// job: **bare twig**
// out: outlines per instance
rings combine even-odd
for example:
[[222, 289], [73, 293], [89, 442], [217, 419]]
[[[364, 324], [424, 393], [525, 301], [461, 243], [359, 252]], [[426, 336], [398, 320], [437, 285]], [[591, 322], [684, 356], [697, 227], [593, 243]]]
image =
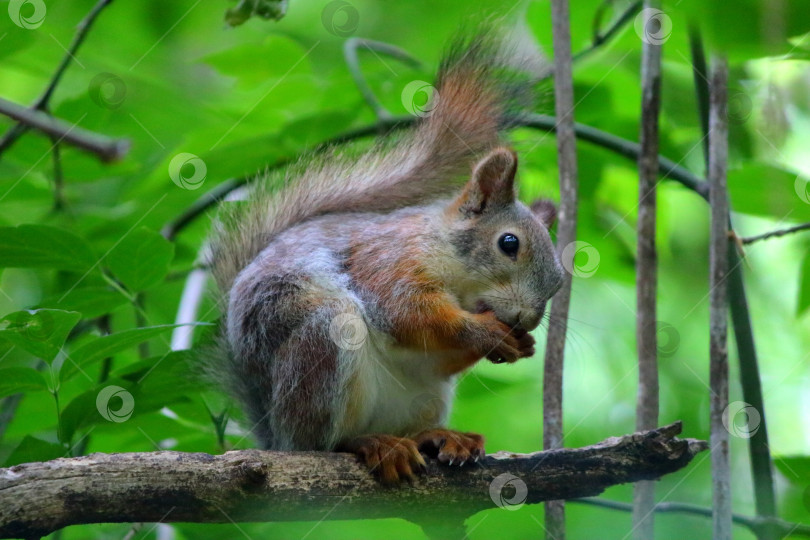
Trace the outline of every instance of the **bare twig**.
[[[774, 529], [778, 532], [779, 538], [795, 536], [810, 537], [810, 525], [789, 522], [776, 518], [767, 518], [732, 514], [732, 521], [736, 524], [746, 527], [757, 536], [761, 536], [765, 530]], [[657, 513], [679, 513], [712, 517], [712, 509], [692, 504], [673, 502], [663, 502], [655, 505], [653, 510]], [[601, 499], [592, 499], [573, 499], [568, 502], [579, 503], [616, 510], [631, 512], [633, 508], [631, 504]]]
[[[741, 259], [734, 243], [730, 242], [728, 248], [728, 293], [736, 346], [740, 367], [740, 377], [744, 402], [757, 410], [758, 425], [747, 426], [753, 435], [749, 439], [749, 450], [754, 488], [756, 509], [759, 516], [771, 518], [776, 516], [776, 500], [767, 427], [756, 348], [750, 314], [742, 271]], [[703, 93], [708, 96], [708, 74], [703, 73], [695, 78], [696, 84], [706, 86], [704, 89], [696, 89], [699, 95]], [[774, 532], [766, 535], [760, 535], [760, 539], [773, 540], [779, 536]], [[694, 63], [695, 66], [706, 66], [705, 59]], [[698, 49], [693, 47], [692, 55], [702, 52], [702, 46]], [[708, 119], [700, 124], [708, 126]], [[729, 231], [734, 229], [729, 220]], [[709, 134], [705, 131], [704, 138], [708, 138]], [[749, 415], [750, 422], [754, 415]]]
[[[44, 92], [34, 103], [30, 109], [37, 111], [45, 110], [52, 95], [71, 61], [75, 58], [76, 53], [83, 42], [96, 19], [103, 9], [113, 1], [111, 0], [100, 0], [91, 10], [79, 24], [73, 39]], [[17, 140], [30, 126], [21, 122], [12, 127], [0, 140], [0, 155], [14, 144]]]
[[58, 212], [64, 210], [67, 204], [64, 193], [64, 176], [61, 158], [61, 150], [59, 145], [59, 141], [55, 136], [51, 136], [53, 165], [53, 192], [54, 200], [53, 211]]
[[602, 46], [609, 40], [630, 21], [631, 21], [642, 6], [642, 1], [633, 2], [625, 11], [621, 13], [609, 27], [605, 31], [601, 32], [598, 26], [601, 21], [602, 15], [614, 1], [606, 0], [601, 4], [594, 21], [594, 29], [592, 42], [589, 46], [573, 55], [573, 61], [576, 62], [588, 55]]
[[344, 45], [344, 55], [347, 66], [358, 89], [366, 102], [375, 114], [378, 120], [389, 120], [393, 118], [391, 114], [380, 102], [370, 87], [360, 67], [358, 55], [358, 50], [363, 48], [373, 52], [380, 52], [412, 67], [419, 68], [422, 63], [403, 49], [387, 43], [353, 37], [347, 40]]
[[694, 82], [699, 115], [699, 119], [701, 126], [701, 131], [704, 136], [702, 139], [702, 145], [704, 153], [704, 159], [708, 163], [709, 127], [709, 97], [708, 72], [702, 40], [698, 27], [693, 23], [691, 23], [688, 30]]
[[122, 158], [129, 150], [129, 141], [125, 139], [112, 139], [68, 123], [43, 112], [26, 108], [4, 99], [0, 98], [0, 114], [4, 115], [16, 120], [22, 124], [38, 130], [55, 138], [58, 143], [65, 142], [94, 154], [105, 162], [113, 161]]
[[[656, 304], [657, 280], [656, 221], [656, 188], [658, 181], [659, 116], [661, 101], [661, 42], [649, 36], [645, 27], [641, 66], [641, 89], [642, 95], [640, 129], [640, 141], [641, 151], [638, 159], [639, 177], [639, 197], [637, 227], [636, 285], [637, 297], [637, 314], [636, 325], [638, 368], [638, 383], [636, 429], [647, 429], [657, 425], [659, 412]], [[636, 540], [651, 540], [654, 536], [654, 524], [655, 484], [651, 482], [640, 482], [634, 486], [633, 532]], [[660, 10], [660, 0], [645, 0], [644, 7], [649, 10]]]
[[[232, 191], [246, 184], [251, 178], [259, 178], [258, 174], [250, 177], [234, 178], [225, 181], [206, 193], [178, 217], [165, 225], [162, 230], [164, 237], [171, 240], [204, 213], [228, 195]], [[575, 123], [574, 127], [577, 138], [607, 149], [619, 155], [632, 160], [637, 160], [640, 152], [639, 144], [619, 137], [584, 124]], [[359, 139], [377, 134], [381, 131], [389, 132], [406, 128], [414, 124], [416, 119], [412, 116], [394, 118], [352, 130], [320, 144], [318, 148], [328, 148], [334, 145]], [[676, 181], [708, 201], [709, 194], [708, 184], [696, 175], [666, 157], [658, 156], [658, 168], [660, 176]], [[516, 120], [517, 125], [549, 132], [554, 132], [556, 125], [556, 118], [547, 115], [531, 114]], [[295, 158], [285, 158], [268, 166], [266, 170], [271, 171], [285, 166], [293, 162]]]
[[729, 216], [726, 174], [728, 153], [727, 86], [727, 62], [723, 59], [715, 59], [710, 84], [710, 105], [708, 158], [709, 168], [711, 220], [710, 267], [710, 410], [712, 477], [713, 481], [713, 540], [731, 540], [732, 536], [729, 449], [729, 434], [723, 422], [723, 416], [729, 401], [729, 374], [727, 344], [727, 282], [729, 239], [728, 230]]
[[[100, 454], [20, 465], [0, 470], [0, 537], [38, 537], [72, 524], [115, 522], [220, 522], [273, 521], [441, 516], [445, 518], [465, 516], [498, 506], [521, 503], [534, 504], [550, 499], [580, 498], [597, 495], [610, 485], [657, 478], [685, 467], [696, 454], [706, 449], [706, 442], [674, 438], [681, 430], [680, 422], [654, 430], [610, 439], [593, 446], [522, 455], [503, 452], [486, 457], [477, 467], [451, 468], [430, 461], [427, 475], [418, 478], [413, 487], [390, 489], [382, 487], [352, 455], [320, 452], [271, 452], [255, 450], [233, 451], [217, 457], [202, 453], [162, 452], [119, 454]], [[526, 500], [513, 502], [514, 492], [504, 491], [502, 477], [508, 473], [513, 489], [520, 481], [520, 494]]]
[[[576, 150], [576, 139], [574, 125], [574, 99], [570, 26], [568, 0], [552, 0], [552, 12], [554, 63], [555, 112], [557, 120], [556, 128], [560, 185], [560, 204], [557, 235], [557, 253], [561, 256], [564, 249], [576, 240], [578, 193]], [[563, 367], [568, 315], [571, 295], [572, 274], [566, 271], [562, 287], [553, 299], [550, 316], [559, 323], [549, 327], [544, 362], [543, 399], [543, 445], [546, 450], [561, 448], [563, 440], [562, 412], [563, 398]], [[547, 539], [563, 540], [565, 536], [565, 520], [564, 501], [553, 500], [545, 504], [545, 530]]]
[[801, 231], [810, 230], [810, 223], [806, 223], [792, 227], [773, 231], [772, 231], [758, 235], [740, 238], [740, 242], [743, 244], [750, 244], [761, 240], [765, 240], [774, 237], [779, 237]]

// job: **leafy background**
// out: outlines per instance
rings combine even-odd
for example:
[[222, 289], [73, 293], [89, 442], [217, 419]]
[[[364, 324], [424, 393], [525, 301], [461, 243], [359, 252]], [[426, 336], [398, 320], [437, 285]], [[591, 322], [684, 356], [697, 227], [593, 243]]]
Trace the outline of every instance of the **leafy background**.
[[[226, 28], [223, 18], [228, 2], [118, 0], [104, 10], [53, 96], [51, 113], [81, 127], [133, 141], [130, 154], [120, 162], [104, 166], [86, 153], [61, 145], [65, 204], [54, 209], [52, 140], [30, 132], [0, 158], [0, 393], [0, 465], [92, 452], [150, 451], [157, 448], [215, 453], [251, 445], [232, 421], [223, 427], [227, 402], [188, 377], [188, 352], [170, 352], [170, 335], [185, 276], [193, 267], [211, 219], [203, 215], [170, 242], [159, 235], [162, 228], [207, 191], [229, 178], [251, 175], [280, 160], [292, 158], [339, 133], [375, 122], [346, 69], [342, 49], [347, 19], [324, 20], [325, 0], [294, 0], [280, 23], [253, 18], [237, 28]], [[664, 5], [673, 29], [664, 47], [661, 153], [702, 176], [703, 158], [687, 35], [689, 21], [698, 21], [710, 51], [727, 53], [731, 64], [731, 170], [729, 180], [737, 232], [749, 235], [810, 220], [807, 186], [798, 173], [810, 174], [805, 145], [810, 132], [809, 12], [801, 1], [679, 1]], [[581, 189], [580, 237], [598, 249], [599, 267], [593, 277], [575, 279], [565, 379], [565, 445], [586, 445], [635, 428], [634, 265], [637, 176], [634, 163], [582, 142], [578, 148]], [[759, 352], [781, 517], [810, 523], [810, 316], [810, 262], [807, 236], [796, 235], [748, 245], [745, 272]], [[664, 182], [659, 188], [659, 317], [668, 330], [661, 335], [661, 423], [683, 419], [687, 436], [708, 439], [708, 206], [679, 185]], [[463, 22], [514, 7], [476, 0], [390, 2], [350, 0], [359, 19], [349, 34], [395, 43], [426, 63], [423, 69], [412, 69], [386, 57], [361, 53], [364, 71], [380, 100], [393, 114], [406, 114], [400, 91], [412, 80], [431, 80], [444, 41]], [[512, 366], [482, 363], [461, 379], [450, 425], [487, 434], [489, 450], [534, 451], [542, 443], [541, 354]], [[640, 41], [631, 23], [613, 40], [575, 65], [576, 120], [635, 141], [638, 137]], [[45, 87], [80, 21], [95, 2], [51, 0], [41, 27], [20, 29], [0, 9], [0, 85], [4, 99], [30, 104]], [[399, 520], [312, 523], [173, 526], [178, 538], [250, 537], [425, 538], [418, 526]], [[523, 129], [512, 137], [522, 160], [521, 189], [526, 200], [541, 194], [558, 197], [554, 136]], [[541, 505], [508, 511], [494, 507], [469, 519], [470, 538], [537, 538], [543, 534]], [[629, 514], [572, 504], [567, 509], [570, 538], [625, 538], [631, 529]], [[659, 482], [658, 499], [711, 505], [709, 460], [703, 454], [690, 467]], [[754, 514], [746, 440], [731, 438], [734, 512]], [[202, 189], [181, 189], [169, 176], [169, 162], [181, 152], [200, 156], [207, 172]], [[710, 519], [662, 514], [657, 519], [658, 538], [710, 536]], [[577, 0], [571, 13], [574, 51], [589, 46], [599, 0]], [[130, 527], [124, 524], [72, 527], [55, 536], [63, 538], [121, 538]], [[549, 2], [529, 2], [528, 22], [541, 43], [551, 48]], [[114, 384], [133, 395], [134, 411], [128, 419], [109, 416], [126, 403], [111, 394], [108, 410], [97, 406], [98, 393]], [[631, 501], [631, 486], [609, 488], [604, 498]], [[216, 304], [207, 298], [201, 309], [201, 322], [216, 321]], [[741, 399], [733, 347], [731, 400]], [[627, 1], [608, 4], [603, 23], [627, 7]], [[136, 538], [154, 537], [156, 530], [146, 526]], [[753, 538], [745, 529], [735, 528], [735, 538]], [[548, 93], [541, 112], [554, 110]]]

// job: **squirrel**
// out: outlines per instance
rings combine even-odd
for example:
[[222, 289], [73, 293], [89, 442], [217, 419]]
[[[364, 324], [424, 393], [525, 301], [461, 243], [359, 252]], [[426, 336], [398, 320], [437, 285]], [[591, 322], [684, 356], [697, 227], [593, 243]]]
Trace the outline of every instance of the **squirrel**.
[[312, 157], [287, 170], [281, 188], [273, 189], [273, 178], [258, 179], [246, 202], [224, 208], [216, 219], [211, 241], [211, 264], [225, 310], [221, 350], [212, 361], [216, 376], [241, 402], [254, 435], [264, 449], [345, 451], [356, 454], [384, 483], [400, 483], [425, 470], [424, 454], [448, 465], [470, 464], [484, 456], [484, 439], [480, 434], [452, 431], [444, 427], [457, 375], [485, 357], [494, 363], [509, 362], [534, 355], [534, 339], [529, 332], [539, 326], [547, 302], [562, 285], [562, 269], [548, 231], [557, 213], [552, 202], [543, 200], [528, 207], [516, 199], [517, 153], [501, 144], [500, 135], [515, 123], [514, 112], [548, 66], [491, 27], [453, 40], [441, 62], [432, 107], [407, 134], [378, 144], [358, 157], [334, 153]]

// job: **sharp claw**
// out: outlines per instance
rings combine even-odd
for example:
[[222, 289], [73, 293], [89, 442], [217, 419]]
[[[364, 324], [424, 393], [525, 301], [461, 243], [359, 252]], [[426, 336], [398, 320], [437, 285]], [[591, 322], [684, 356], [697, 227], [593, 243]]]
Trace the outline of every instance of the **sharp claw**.
[[475, 456], [474, 461], [476, 463], [478, 462], [481, 456], [480, 455], [480, 454]]
[[451, 458], [448, 463], [449, 466], [452, 466], [454, 462], [454, 460], [455, 459]]

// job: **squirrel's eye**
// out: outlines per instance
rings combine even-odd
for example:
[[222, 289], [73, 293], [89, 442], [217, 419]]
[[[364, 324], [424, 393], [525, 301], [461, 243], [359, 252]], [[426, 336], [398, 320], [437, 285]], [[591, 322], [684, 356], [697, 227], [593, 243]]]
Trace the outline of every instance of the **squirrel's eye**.
[[509, 256], [514, 259], [518, 251], [519, 247], [519, 242], [518, 238], [514, 235], [510, 233], [506, 233], [499, 238], [498, 244], [503, 253]]

